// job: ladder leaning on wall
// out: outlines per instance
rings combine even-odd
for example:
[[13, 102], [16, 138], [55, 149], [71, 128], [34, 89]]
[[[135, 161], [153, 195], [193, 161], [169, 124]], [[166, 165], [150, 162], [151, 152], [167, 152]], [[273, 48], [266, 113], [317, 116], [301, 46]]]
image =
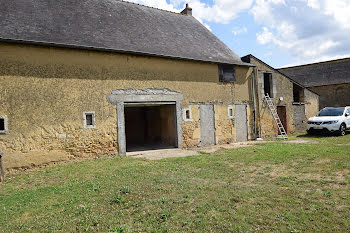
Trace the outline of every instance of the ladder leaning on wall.
[[277, 110], [272, 100], [269, 95], [270, 94], [266, 94], [265, 96], [264, 94], [264, 99], [266, 102], [273, 116], [277, 126], [280, 133], [281, 134], [277, 137], [283, 139], [288, 139], [288, 136], [282, 123], [277, 113]]

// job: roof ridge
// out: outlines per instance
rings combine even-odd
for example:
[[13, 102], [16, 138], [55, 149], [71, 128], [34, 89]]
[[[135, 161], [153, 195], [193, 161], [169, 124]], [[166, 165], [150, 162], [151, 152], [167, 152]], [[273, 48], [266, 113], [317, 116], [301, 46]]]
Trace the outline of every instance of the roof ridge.
[[139, 6], [153, 9], [166, 12], [180, 15], [184, 15], [185, 17], [185, 14], [180, 13], [171, 11], [169, 10], [162, 9], [154, 7], [143, 5], [138, 3], [132, 2], [125, 0], [113, 0], [116, 1], [123, 2], [132, 4], [137, 5]]
[[279, 70], [288, 69], [300, 67], [309, 66], [321, 64], [326, 63], [334, 62], [338, 62], [345, 61], [350, 59], [350, 57], [343, 57], [345, 58], [341, 58], [325, 61], [323, 61], [311, 63], [299, 65], [291, 66], [287, 67], [277, 68]]

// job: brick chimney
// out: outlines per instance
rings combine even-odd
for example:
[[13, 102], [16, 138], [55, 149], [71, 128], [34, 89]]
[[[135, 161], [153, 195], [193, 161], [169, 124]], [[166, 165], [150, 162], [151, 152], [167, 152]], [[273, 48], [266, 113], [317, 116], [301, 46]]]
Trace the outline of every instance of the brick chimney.
[[188, 3], [186, 3], [186, 8], [183, 10], [182, 10], [181, 14], [187, 15], [191, 15], [192, 17], [192, 8], [190, 8]]

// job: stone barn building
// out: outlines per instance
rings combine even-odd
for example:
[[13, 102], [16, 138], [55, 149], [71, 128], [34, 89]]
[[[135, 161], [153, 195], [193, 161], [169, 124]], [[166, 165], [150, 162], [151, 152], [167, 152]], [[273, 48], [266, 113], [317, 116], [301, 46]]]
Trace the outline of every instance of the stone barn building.
[[318, 105], [319, 97], [318, 95], [301, 84], [293, 80], [267, 64], [253, 55], [247, 55], [241, 59], [256, 66], [254, 73], [255, 79], [256, 118], [258, 133], [258, 135], [262, 137], [269, 136], [276, 136], [279, 132], [272, 114], [269, 108], [264, 100], [264, 96], [267, 94], [272, 98], [279, 117], [287, 133], [300, 132], [305, 132], [306, 130], [307, 119], [315, 115], [318, 111]]
[[291, 78], [293, 80], [303, 85], [316, 93], [320, 96], [319, 105], [320, 109], [327, 107], [337, 107], [350, 106], [350, 58], [344, 58], [346, 59], [341, 59], [297, 66], [284, 68], [279, 69], [279, 71]]
[[75, 156], [87, 156], [113, 154], [125, 155], [129, 151], [168, 148], [179, 148], [244, 141], [254, 138], [251, 81], [253, 66], [244, 62], [222, 42], [191, 15], [192, 9], [188, 7], [180, 13], [175, 13], [121, 1], [111, 0], [88, 0], [84, 1], [70, 0], [0, 0], [0, 117], [0, 151], [4, 151], [7, 156], [21, 157], [40, 151], [49, 157], [52, 151], [60, 151]]

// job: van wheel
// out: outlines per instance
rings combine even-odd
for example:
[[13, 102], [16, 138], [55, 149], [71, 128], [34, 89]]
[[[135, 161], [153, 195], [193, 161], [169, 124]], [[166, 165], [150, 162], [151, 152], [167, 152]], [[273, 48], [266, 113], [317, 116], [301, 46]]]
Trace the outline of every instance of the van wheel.
[[339, 129], [339, 135], [341, 136], [345, 136], [346, 132], [346, 127], [344, 123], [342, 123]]

